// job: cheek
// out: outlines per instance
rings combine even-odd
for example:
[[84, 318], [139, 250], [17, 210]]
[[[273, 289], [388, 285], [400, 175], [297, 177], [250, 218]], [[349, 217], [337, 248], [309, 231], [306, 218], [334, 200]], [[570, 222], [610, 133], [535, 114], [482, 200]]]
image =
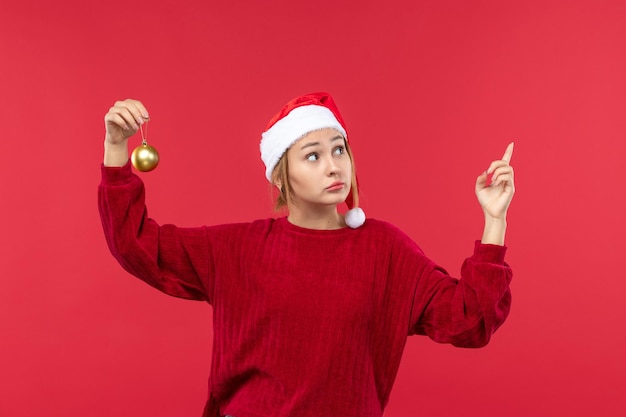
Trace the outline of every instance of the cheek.
[[296, 161], [292, 162], [291, 159], [288, 170], [289, 182], [292, 188], [296, 187], [300, 187], [305, 184], [308, 176], [305, 167], [300, 161]]
[[349, 156], [346, 156], [345, 161], [344, 159], [343, 169], [349, 179], [351, 178], [352, 174], [352, 165], [351, 160]]

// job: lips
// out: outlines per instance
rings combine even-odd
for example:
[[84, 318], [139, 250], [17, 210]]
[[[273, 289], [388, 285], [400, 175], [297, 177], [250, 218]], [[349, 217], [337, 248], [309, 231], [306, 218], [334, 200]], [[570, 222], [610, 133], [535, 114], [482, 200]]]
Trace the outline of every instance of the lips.
[[338, 182], [335, 182], [325, 189], [331, 191], [343, 189], [345, 185], [345, 183], [340, 181], [336, 181]]

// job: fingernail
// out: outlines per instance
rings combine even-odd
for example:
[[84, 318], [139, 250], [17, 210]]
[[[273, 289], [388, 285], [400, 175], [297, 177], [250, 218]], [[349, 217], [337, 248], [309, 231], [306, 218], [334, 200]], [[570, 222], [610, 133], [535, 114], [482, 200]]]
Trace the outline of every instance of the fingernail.
[[144, 119], [149, 119], [149, 114], [146, 112], [145, 111], [142, 115]]

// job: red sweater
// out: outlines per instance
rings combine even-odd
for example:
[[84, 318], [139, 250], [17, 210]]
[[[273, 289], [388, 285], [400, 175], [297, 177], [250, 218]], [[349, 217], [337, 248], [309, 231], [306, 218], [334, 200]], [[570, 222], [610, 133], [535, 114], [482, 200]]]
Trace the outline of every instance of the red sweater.
[[291, 225], [285, 218], [260, 220], [249, 223], [193, 228], [179, 228], [173, 225], [159, 225], [147, 216], [143, 183], [128, 165], [121, 168], [102, 168], [102, 180], [99, 190], [99, 205], [104, 232], [111, 252], [125, 269], [156, 288], [173, 296], [206, 301], [213, 306], [214, 341], [209, 386], [209, 401], [204, 415], [233, 415], [237, 417], [316, 417], [336, 415], [344, 417], [380, 417], [388, 401], [407, 337], [413, 334], [427, 335], [435, 341], [465, 347], [483, 347], [509, 313], [511, 269], [504, 263], [505, 247], [476, 243], [473, 255], [463, 263], [460, 280], [452, 277], [430, 260], [410, 238], [388, 223], [369, 219], [358, 229], [312, 230]]

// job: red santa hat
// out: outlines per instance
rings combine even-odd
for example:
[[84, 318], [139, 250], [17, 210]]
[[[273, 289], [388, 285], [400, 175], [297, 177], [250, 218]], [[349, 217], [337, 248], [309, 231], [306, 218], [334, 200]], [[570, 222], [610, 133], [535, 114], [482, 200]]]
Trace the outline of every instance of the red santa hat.
[[[311, 131], [327, 128], [333, 128], [340, 132], [347, 141], [348, 137], [344, 122], [334, 101], [328, 93], [313, 93], [294, 98], [290, 101], [271, 119], [262, 135], [260, 146], [261, 157], [266, 167], [266, 177], [271, 183], [272, 179], [272, 172], [285, 152], [298, 140]], [[345, 215], [346, 224], [353, 229], [362, 225], [365, 220], [365, 215], [362, 209], [355, 207], [354, 197], [351, 189], [346, 201], [349, 210]]]

